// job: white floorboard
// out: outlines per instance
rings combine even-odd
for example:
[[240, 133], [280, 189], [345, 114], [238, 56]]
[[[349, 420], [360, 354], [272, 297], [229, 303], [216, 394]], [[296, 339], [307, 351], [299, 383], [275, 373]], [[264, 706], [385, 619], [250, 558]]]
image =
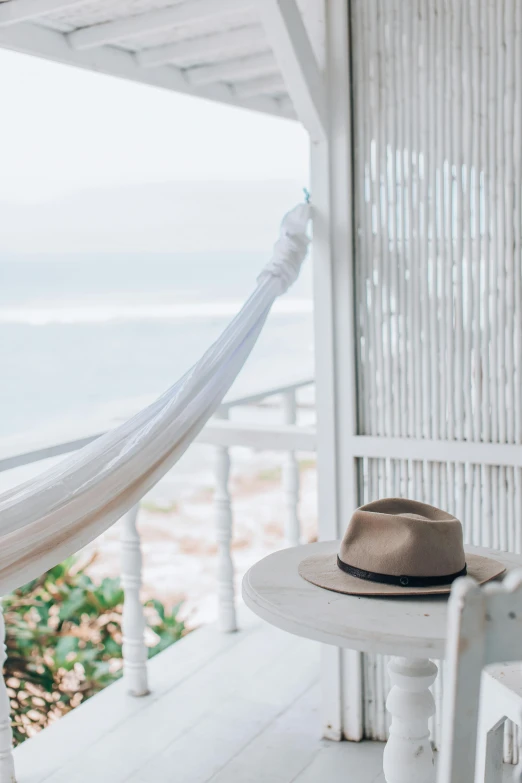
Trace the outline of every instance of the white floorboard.
[[20, 746], [14, 751], [18, 783], [41, 783], [66, 764], [69, 759], [75, 761], [82, 758], [102, 738], [106, 738], [119, 725], [169, 693], [175, 687], [205, 668], [207, 663], [218, 658], [255, 631], [260, 632], [260, 622], [248, 612], [243, 619], [241, 632], [231, 635], [218, 634], [212, 627], [205, 627], [191, 634], [156, 657], [149, 662], [149, 682], [151, 693], [145, 698], [134, 698], [127, 693], [125, 683], [121, 681], [109, 687], [63, 718], [56, 724]]
[[195, 632], [150, 661], [151, 695], [138, 699], [127, 695], [123, 681], [112, 686], [15, 751], [17, 783], [193, 783], [347, 783], [385, 783], [381, 772], [383, 744], [377, 743], [332, 743], [319, 739], [319, 646], [273, 628], [244, 612], [240, 632], [224, 636], [210, 626]]

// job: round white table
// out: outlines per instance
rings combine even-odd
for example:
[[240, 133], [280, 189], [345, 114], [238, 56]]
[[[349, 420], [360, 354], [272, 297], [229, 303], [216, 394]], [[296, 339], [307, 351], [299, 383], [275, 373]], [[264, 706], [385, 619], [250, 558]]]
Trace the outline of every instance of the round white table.
[[[340, 594], [315, 586], [298, 575], [298, 564], [309, 555], [333, 553], [339, 551], [339, 541], [318, 543], [282, 550], [266, 557], [251, 568], [243, 578], [243, 597], [247, 606], [261, 618], [285, 631], [320, 642], [361, 651], [393, 655], [389, 668], [392, 686], [386, 706], [392, 717], [389, 739], [385, 747], [383, 765], [387, 783], [434, 783], [435, 778], [433, 754], [430, 741], [428, 720], [435, 712], [435, 702], [429, 689], [437, 677], [437, 667], [430, 658], [443, 659], [445, 651], [447, 596], [419, 597], [362, 597]], [[522, 566], [522, 556], [469, 547], [469, 551], [494, 557], [509, 569]]]

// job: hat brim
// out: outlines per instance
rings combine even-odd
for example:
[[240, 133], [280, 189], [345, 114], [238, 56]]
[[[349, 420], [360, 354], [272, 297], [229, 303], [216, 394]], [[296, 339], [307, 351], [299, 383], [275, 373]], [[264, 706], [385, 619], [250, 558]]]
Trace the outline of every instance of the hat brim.
[[[396, 585], [388, 585], [354, 577], [340, 569], [337, 564], [337, 551], [333, 554], [316, 555], [306, 558], [299, 563], [298, 571], [301, 577], [313, 584], [331, 591], [351, 595], [374, 596], [417, 596], [439, 594], [448, 594], [451, 590], [452, 584], [427, 587], [400, 587]], [[467, 575], [473, 578], [480, 584], [487, 582], [503, 574], [507, 570], [503, 564], [494, 559], [466, 552]]]

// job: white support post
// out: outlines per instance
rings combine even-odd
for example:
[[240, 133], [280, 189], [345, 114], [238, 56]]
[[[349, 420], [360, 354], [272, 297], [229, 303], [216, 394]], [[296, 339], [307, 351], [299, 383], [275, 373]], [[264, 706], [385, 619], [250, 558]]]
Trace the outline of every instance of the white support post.
[[[235, 602], [234, 569], [231, 553], [232, 527], [233, 521], [229, 487], [230, 465], [230, 456], [228, 447], [218, 447], [216, 451], [215, 474], [216, 483], [214, 504], [215, 508], [216, 536], [218, 549], [217, 570], [218, 616], [218, 628], [225, 633], [237, 631], [237, 624]], [[228, 419], [228, 412], [223, 412], [220, 417]]]
[[324, 140], [327, 134], [327, 124], [324, 80], [316, 59], [301, 13], [295, 0], [258, 0], [257, 7], [266, 32], [297, 114], [314, 142]]
[[124, 516], [121, 538], [122, 568], [122, 585], [125, 592], [122, 622], [124, 676], [127, 682], [129, 692], [136, 697], [143, 696], [149, 694], [147, 671], [147, 650], [144, 639], [145, 625], [145, 619], [140, 594], [142, 583], [142, 559], [139, 534], [137, 530], [136, 523], [140, 505], [136, 505]]
[[[328, 140], [312, 144], [311, 161], [311, 187], [314, 210], [314, 309], [315, 317], [318, 477], [318, 504], [319, 536], [322, 540], [339, 538], [358, 503], [356, 455], [353, 450], [354, 437], [357, 433], [356, 350], [354, 329], [355, 325], [353, 234], [351, 108], [348, 97], [351, 93], [349, 38], [349, 3], [326, 0], [326, 83], [328, 126]], [[324, 647], [321, 668], [323, 700], [323, 736], [332, 739], [362, 740], [363, 734], [362, 657], [360, 652]]]
[[[292, 547], [300, 545], [300, 523], [298, 514], [299, 488], [300, 479], [298, 462], [294, 451], [289, 451], [285, 454], [282, 469], [282, 484], [285, 502], [285, 539], [288, 546]], [[284, 392], [283, 401], [284, 424], [295, 425], [297, 418], [297, 405], [295, 388]]]
[[6, 632], [2, 606], [0, 602], [0, 717], [0, 783], [16, 783], [13, 754], [12, 753], [13, 736], [12, 732], [10, 714], [10, 702], [2, 672], [7, 656], [5, 641]]

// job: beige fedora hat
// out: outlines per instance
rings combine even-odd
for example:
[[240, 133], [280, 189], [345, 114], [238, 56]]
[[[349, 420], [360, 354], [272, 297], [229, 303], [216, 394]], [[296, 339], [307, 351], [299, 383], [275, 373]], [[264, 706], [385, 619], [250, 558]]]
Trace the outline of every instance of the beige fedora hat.
[[337, 555], [317, 555], [306, 558], [299, 564], [299, 574], [309, 582], [330, 590], [351, 595], [398, 596], [449, 593], [454, 579], [468, 574], [482, 584], [505, 572], [505, 566], [493, 559], [465, 552], [461, 522], [452, 515], [435, 507], [408, 499], [386, 498], [365, 505], [354, 511]]

